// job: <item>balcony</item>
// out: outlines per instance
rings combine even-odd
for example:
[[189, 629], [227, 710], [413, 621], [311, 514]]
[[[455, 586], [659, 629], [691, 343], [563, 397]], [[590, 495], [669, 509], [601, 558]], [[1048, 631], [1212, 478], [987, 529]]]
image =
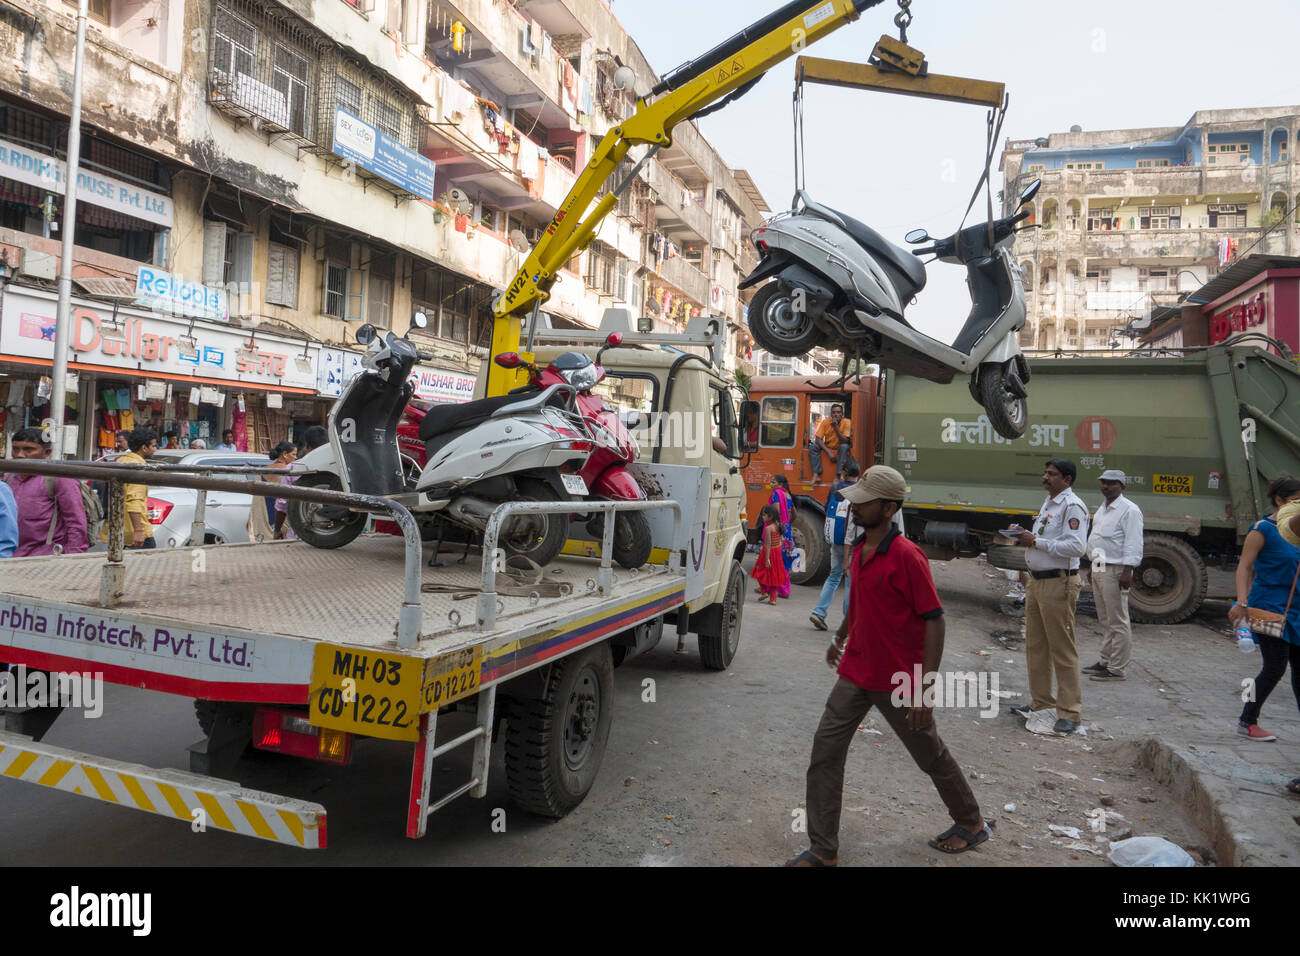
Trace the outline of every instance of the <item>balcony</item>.
[[[673, 286], [699, 306], [707, 306], [709, 302], [710, 284], [705, 274], [679, 256], [675, 258], [663, 260], [656, 270], [653, 257], [647, 255], [643, 264], [665, 283]], [[652, 275], [651, 282], [655, 281]]]
[[670, 233], [688, 230], [698, 239], [707, 242], [711, 233], [711, 217], [692, 197], [683, 184], [656, 161], [652, 161], [648, 168], [650, 185], [659, 198], [656, 206], [658, 223], [661, 232]]
[[1217, 257], [1219, 238], [1236, 239], [1240, 248], [1259, 238], [1259, 228], [1234, 229], [1199, 229], [1144, 230], [1134, 229], [1088, 232], [1084, 234], [1083, 255], [1089, 259], [1109, 259], [1126, 261], [1156, 259], [1168, 257], [1199, 260]]

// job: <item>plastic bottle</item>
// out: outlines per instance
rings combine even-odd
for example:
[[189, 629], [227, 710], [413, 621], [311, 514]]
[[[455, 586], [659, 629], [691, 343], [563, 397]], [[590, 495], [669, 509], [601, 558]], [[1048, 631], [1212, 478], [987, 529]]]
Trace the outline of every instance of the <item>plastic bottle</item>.
[[1245, 653], [1251, 653], [1255, 651], [1256, 647], [1256, 643], [1253, 633], [1247, 624], [1243, 622], [1235, 628], [1234, 633], [1239, 650]]

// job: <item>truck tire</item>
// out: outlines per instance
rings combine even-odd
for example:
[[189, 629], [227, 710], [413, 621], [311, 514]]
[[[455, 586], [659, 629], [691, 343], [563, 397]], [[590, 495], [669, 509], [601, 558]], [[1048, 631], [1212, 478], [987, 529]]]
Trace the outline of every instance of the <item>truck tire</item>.
[[990, 566], [1001, 569], [1020, 571], [1028, 570], [1027, 557], [1027, 548], [1011, 545], [988, 545], [986, 552], [986, 558]]
[[790, 572], [791, 584], [814, 586], [822, 584], [828, 575], [830, 567], [830, 545], [825, 541], [823, 520], [817, 515], [802, 507], [795, 514], [791, 529], [796, 547], [803, 549], [805, 556], [804, 572]]
[[1144, 555], [1142, 563], [1135, 572], [1129, 598], [1130, 615], [1133, 621], [1152, 624], [1173, 624], [1186, 620], [1202, 606], [1208, 586], [1207, 569], [1201, 557], [1185, 540], [1170, 535], [1153, 533], [1144, 535]]
[[726, 591], [721, 606], [716, 633], [699, 633], [699, 648], [702, 663], [706, 669], [719, 671], [726, 670], [737, 652], [740, 639], [746, 584], [746, 575], [740, 563], [732, 560]]
[[543, 696], [538, 699], [511, 699], [506, 711], [505, 767], [509, 791], [515, 804], [530, 813], [553, 818], [563, 817], [583, 800], [594, 783], [608, 737], [613, 711], [613, 663], [608, 643], [602, 643], [559, 660], [551, 669]]
[[[289, 500], [287, 504], [287, 519], [296, 536], [312, 546], [321, 549], [334, 549], [344, 546], [354, 540], [364, 529], [368, 517], [365, 513], [351, 511], [341, 507], [326, 506], [308, 502]], [[298, 480], [297, 487], [341, 490], [341, 484], [335, 475], [327, 473], [306, 474]], [[253, 506], [258, 507], [264, 499], [255, 496]]]

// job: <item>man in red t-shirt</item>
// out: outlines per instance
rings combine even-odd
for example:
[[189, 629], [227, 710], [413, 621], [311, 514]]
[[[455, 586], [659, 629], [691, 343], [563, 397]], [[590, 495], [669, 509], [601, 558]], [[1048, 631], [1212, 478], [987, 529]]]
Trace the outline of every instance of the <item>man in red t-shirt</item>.
[[[922, 691], [934, 683], [941, 662], [945, 630], [943, 612], [923, 551], [899, 533], [891, 518], [902, 506], [907, 490], [902, 474], [886, 466], [874, 466], [855, 484], [841, 491], [861, 532], [851, 557], [850, 609], [827, 652], [827, 661], [839, 674], [816, 732], [807, 777], [807, 815], [811, 848], [786, 864], [792, 866], [836, 866], [845, 761], [857, 729], [873, 705], [878, 708], [920, 769], [929, 774], [954, 821], [954, 826], [930, 841], [930, 847], [957, 854], [987, 840], [991, 833], [963, 773], [936, 732], [932, 706], [926, 706]], [[912, 687], [916, 673], [924, 674], [921, 687]], [[898, 705], [899, 699], [913, 701], [913, 706]]]

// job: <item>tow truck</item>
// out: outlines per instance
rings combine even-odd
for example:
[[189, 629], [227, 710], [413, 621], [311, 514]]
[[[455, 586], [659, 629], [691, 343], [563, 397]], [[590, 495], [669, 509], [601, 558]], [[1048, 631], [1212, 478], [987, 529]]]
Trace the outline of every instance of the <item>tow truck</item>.
[[[193, 698], [204, 739], [189, 748], [189, 770], [156, 769], [42, 743], [61, 710], [57, 703], [6, 710], [0, 738], [0, 773], [7, 778], [304, 849], [327, 846], [326, 809], [309, 800], [247, 789], [228, 779], [247, 747], [344, 765], [368, 737], [413, 744], [405, 834], [424, 836], [429, 815], [462, 794], [485, 797], [492, 743], [505, 733], [505, 772], [514, 801], [531, 812], [556, 817], [577, 807], [594, 782], [610, 727], [613, 665], [654, 645], [666, 620], [676, 624], [679, 648], [695, 633], [704, 667], [724, 670], [738, 648], [745, 588], [742, 444], [730, 387], [710, 361], [678, 349], [684, 337], [628, 332], [625, 355], [607, 363], [612, 371], [648, 382], [646, 459], [635, 466], [650, 501], [584, 504], [605, 512], [603, 541], [573, 540], [543, 575], [529, 576], [498, 563], [496, 543], [503, 522], [520, 513], [569, 510], [571, 503], [509, 502], [495, 511], [481, 540], [481, 565], [425, 566], [426, 546], [410, 513], [394, 499], [256, 481], [268, 469], [7, 460], [0, 470], [107, 482], [110, 497], [108, 553], [13, 559], [0, 563], [0, 662], [64, 674], [97, 674], [109, 682]], [[639, 101], [634, 115], [607, 134], [547, 230], [495, 307], [493, 354], [549, 347], [536, 321], [562, 264], [589, 243], [630, 178], [614, 188], [581, 218], [634, 144], [650, 144], [650, 154], [669, 144], [675, 124], [720, 107], [750, 88], [764, 72], [884, 0], [795, 0], [669, 74]], [[396, 524], [402, 536], [367, 534], [344, 551], [324, 552], [290, 541], [201, 547], [206, 494], [212, 490], [294, 499], [367, 512]], [[126, 551], [120, 502], [125, 482], [191, 488], [199, 492], [190, 547], [155, 551]], [[647, 510], [656, 547], [649, 565], [633, 572], [611, 566], [613, 511]], [[654, 429], [653, 416], [681, 409], [712, 409], [709, 441], [701, 446], [665, 443]], [[434, 760], [465, 745], [474, 748], [469, 778], [444, 794], [430, 793]], [[442, 717], [457, 710], [473, 714], [473, 728], [447, 740], [436, 736]], [[522, 382], [487, 362], [484, 394], [500, 395]], [[724, 331], [716, 326], [698, 337], [715, 358]], [[523, 317], [531, 312], [528, 349], [519, 349]]]

